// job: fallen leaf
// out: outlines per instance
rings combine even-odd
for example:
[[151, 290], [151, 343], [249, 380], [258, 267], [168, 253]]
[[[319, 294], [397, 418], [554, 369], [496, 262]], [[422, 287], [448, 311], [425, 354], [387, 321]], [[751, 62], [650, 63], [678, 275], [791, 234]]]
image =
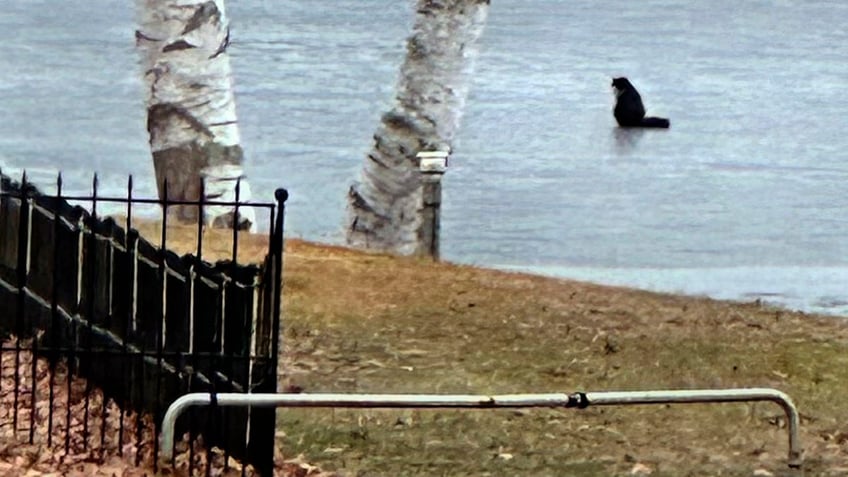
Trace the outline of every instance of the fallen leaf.
[[630, 475], [650, 475], [653, 473], [653, 469], [646, 465], [641, 463], [637, 463], [631, 468]]

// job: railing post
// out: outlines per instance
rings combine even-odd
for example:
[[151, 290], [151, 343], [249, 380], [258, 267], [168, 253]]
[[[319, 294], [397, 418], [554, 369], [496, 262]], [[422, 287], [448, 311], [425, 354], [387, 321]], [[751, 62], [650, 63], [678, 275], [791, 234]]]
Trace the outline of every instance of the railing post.
[[441, 182], [443, 176], [447, 169], [448, 151], [421, 151], [416, 156], [419, 162], [419, 170], [421, 174], [422, 188], [422, 221], [418, 233], [418, 244], [417, 255], [431, 257], [435, 260], [439, 260], [440, 252], [440, 211], [442, 199]]
[[271, 282], [272, 290], [270, 290], [272, 299], [272, 337], [271, 348], [274, 377], [275, 381], [279, 373], [278, 367], [280, 345], [282, 340], [281, 308], [282, 294], [282, 274], [284, 246], [284, 227], [285, 203], [290, 195], [285, 188], [280, 188], [275, 191], [276, 209], [276, 215], [273, 227], [271, 250], [273, 263], [273, 273]]

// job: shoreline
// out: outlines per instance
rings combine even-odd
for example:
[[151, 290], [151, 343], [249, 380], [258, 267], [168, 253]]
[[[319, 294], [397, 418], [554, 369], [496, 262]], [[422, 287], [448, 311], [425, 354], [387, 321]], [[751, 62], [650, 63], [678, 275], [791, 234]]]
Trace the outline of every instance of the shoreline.
[[[629, 267], [596, 265], [534, 264], [499, 263], [495, 261], [482, 262], [449, 256], [444, 263], [475, 266], [491, 269], [524, 272], [547, 277], [560, 278], [661, 293], [667, 293], [696, 298], [703, 297], [739, 303], [758, 302], [792, 311], [826, 315], [838, 318], [848, 318], [848, 265], [825, 266], [821, 265], [759, 265], [721, 266]], [[46, 193], [55, 193], [55, 170], [48, 168], [27, 169], [28, 179]], [[138, 206], [134, 212], [137, 217], [154, 222], [161, 220], [159, 211], [154, 207]], [[294, 239], [320, 246], [345, 247], [336, 241], [325, 242], [300, 237]], [[101, 213], [118, 216], [123, 214], [123, 206], [107, 206]], [[7, 167], [0, 170], [14, 180], [19, 180], [20, 168]], [[126, 193], [122, 188], [114, 188], [116, 197]], [[73, 201], [73, 205], [89, 206], [87, 202]], [[155, 197], [155, 191], [145, 195]]]
[[760, 303], [796, 312], [826, 315], [836, 318], [848, 318], [848, 295], [845, 288], [848, 283], [848, 266], [756, 266], [722, 267], [671, 267], [667, 268], [647, 267], [639, 268], [595, 267], [591, 266], [579, 267], [551, 265], [499, 265], [495, 269], [524, 272], [548, 277], [567, 279], [653, 292], [672, 294], [695, 298], [702, 297], [742, 304], [747, 303]]

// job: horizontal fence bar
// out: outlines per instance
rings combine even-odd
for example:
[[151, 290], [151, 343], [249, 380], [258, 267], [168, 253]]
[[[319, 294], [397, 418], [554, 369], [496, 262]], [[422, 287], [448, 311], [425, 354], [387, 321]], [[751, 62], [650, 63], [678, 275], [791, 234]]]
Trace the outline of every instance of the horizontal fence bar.
[[[206, 199], [188, 200], [143, 198], [133, 197], [131, 200], [126, 197], [115, 197], [87, 195], [65, 195], [57, 196], [46, 194], [41, 194], [46, 197], [56, 197], [67, 200], [82, 201], [113, 202], [122, 203], [172, 205], [199, 205], [242, 206], [249, 207], [270, 208], [275, 206], [275, 203], [265, 202], [247, 202], [208, 200]], [[20, 198], [23, 192], [12, 192], [2, 191], [0, 194], [11, 197]]]
[[739, 389], [670, 390], [610, 392], [486, 395], [370, 394], [305, 393], [297, 394], [284, 394], [262, 393], [252, 394], [230, 393], [193, 393], [182, 396], [170, 405], [163, 419], [161, 441], [162, 459], [170, 461], [173, 455], [175, 424], [178, 417], [187, 409], [194, 406], [232, 406], [328, 408], [462, 408], [481, 409], [541, 407], [584, 408], [591, 406], [685, 403], [713, 403], [769, 401], [779, 404], [786, 414], [789, 437], [788, 466], [796, 468], [802, 465], [802, 451], [799, 438], [799, 414], [791, 398], [779, 390], [768, 388], [737, 388]]

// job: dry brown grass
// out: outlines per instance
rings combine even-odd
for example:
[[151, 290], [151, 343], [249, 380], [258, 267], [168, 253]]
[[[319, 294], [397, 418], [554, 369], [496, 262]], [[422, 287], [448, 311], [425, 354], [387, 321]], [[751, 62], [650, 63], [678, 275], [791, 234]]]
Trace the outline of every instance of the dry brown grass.
[[[290, 240], [286, 244], [284, 287], [284, 380], [309, 392], [388, 392], [469, 393], [556, 392], [731, 387], [775, 387], [792, 395], [801, 410], [806, 475], [848, 475], [848, 411], [843, 398], [848, 392], [848, 328], [844, 319], [793, 313], [763, 306], [666, 295], [412, 259], [397, 258]], [[470, 411], [287, 410], [279, 412], [279, 443], [287, 455], [305, 454], [308, 461], [355, 475], [626, 475], [636, 469], [648, 469], [655, 475], [750, 475], [756, 470], [784, 473], [787, 448], [785, 425], [777, 405], [741, 404], [620, 407], [582, 410]], [[264, 237], [243, 236], [243, 259], [260, 260], [268, 246]], [[228, 254], [227, 238], [222, 236], [206, 252]]]
[[[287, 379], [309, 391], [490, 393], [551, 392], [765, 386], [783, 389], [795, 398], [804, 417], [803, 436], [807, 454], [807, 475], [848, 473], [848, 411], [840, 398], [848, 391], [848, 329], [844, 320], [786, 312], [754, 304], [736, 304], [658, 294], [418, 260], [357, 253], [338, 248], [289, 241], [285, 278]], [[500, 412], [281, 411], [285, 450], [306, 453], [312, 461], [360, 475], [606, 475], [629, 472], [640, 462], [659, 475], [749, 475], [755, 470], [783, 471], [787, 447], [781, 412], [775, 405], [719, 405]]]

